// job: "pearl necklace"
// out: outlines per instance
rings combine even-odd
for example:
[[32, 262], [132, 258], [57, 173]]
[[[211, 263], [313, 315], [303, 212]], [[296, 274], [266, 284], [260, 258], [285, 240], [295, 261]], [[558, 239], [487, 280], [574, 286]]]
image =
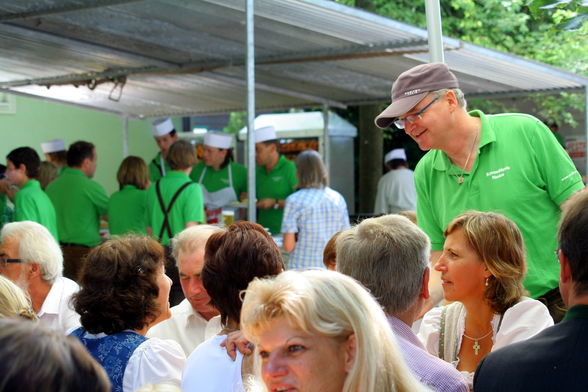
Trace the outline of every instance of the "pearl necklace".
[[479, 341], [482, 340], [487, 337], [493, 333], [493, 332], [492, 328], [488, 333], [483, 336], [478, 338], [474, 338], [469, 336], [464, 332], [463, 335], [464, 337], [474, 341], [474, 343], [472, 347], [474, 349], [475, 353], [475, 355], [479, 355], [479, 351], [481, 347], [479, 344]]

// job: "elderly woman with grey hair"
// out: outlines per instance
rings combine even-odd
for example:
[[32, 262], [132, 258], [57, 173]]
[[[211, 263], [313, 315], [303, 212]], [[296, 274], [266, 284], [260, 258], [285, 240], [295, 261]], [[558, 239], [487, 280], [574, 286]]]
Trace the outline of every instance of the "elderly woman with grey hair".
[[319, 153], [313, 150], [307, 150], [299, 154], [296, 160], [298, 183], [299, 190], [289, 196], [286, 200], [282, 225], [283, 241], [283, 247], [286, 252], [291, 252], [288, 264], [288, 269], [324, 268], [322, 261], [323, 249], [331, 237], [339, 231], [350, 228], [347, 207], [343, 196], [328, 186], [328, 175]]

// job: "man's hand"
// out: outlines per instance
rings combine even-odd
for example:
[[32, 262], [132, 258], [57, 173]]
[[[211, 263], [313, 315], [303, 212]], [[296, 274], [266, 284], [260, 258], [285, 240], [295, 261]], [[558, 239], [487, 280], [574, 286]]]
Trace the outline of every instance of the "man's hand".
[[243, 335], [242, 331], [235, 331], [228, 334], [226, 339], [220, 344], [221, 347], [225, 347], [227, 351], [227, 354], [233, 361], [236, 360], [236, 351], [238, 350], [241, 354], [246, 355], [250, 355], [253, 351], [253, 344], [248, 341]]
[[271, 198], [265, 198], [260, 200], [256, 203], [256, 207], [259, 209], [264, 210], [272, 209], [274, 205], [278, 202], [277, 199]]

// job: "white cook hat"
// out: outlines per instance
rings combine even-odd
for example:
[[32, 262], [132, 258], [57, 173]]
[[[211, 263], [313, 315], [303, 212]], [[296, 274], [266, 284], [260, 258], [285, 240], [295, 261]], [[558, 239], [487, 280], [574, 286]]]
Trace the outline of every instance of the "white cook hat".
[[63, 139], [54, 139], [49, 141], [41, 143], [41, 148], [42, 146], [43, 153], [51, 153], [61, 151], [66, 151], [66, 148], [65, 143]]
[[211, 131], [206, 133], [204, 137], [204, 145], [213, 147], [221, 149], [227, 149], [231, 148], [231, 144], [233, 137], [231, 134], [220, 132], [215, 132]]
[[396, 159], [401, 159], [405, 161], [407, 160], [406, 154], [404, 149], [402, 148], [398, 148], [400, 149], [394, 149], [389, 152], [385, 155], [384, 162], [385, 164], [390, 161]]
[[255, 143], [266, 142], [264, 141], [272, 140], [276, 140], [277, 138], [276, 131], [274, 126], [264, 126], [266, 127], [259, 128], [255, 130]]
[[168, 117], [169, 118], [165, 118], [157, 119], [152, 121], [153, 131], [153, 135], [157, 137], [162, 136], [168, 134], [173, 130], [174, 130], [174, 126], [172, 120]]

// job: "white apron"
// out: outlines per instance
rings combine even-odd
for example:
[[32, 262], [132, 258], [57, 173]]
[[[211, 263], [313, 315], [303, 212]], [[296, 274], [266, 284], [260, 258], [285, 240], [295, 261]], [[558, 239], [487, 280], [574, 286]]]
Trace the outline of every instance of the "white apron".
[[237, 196], [233, 187], [232, 174], [232, 170], [229, 162], [228, 172], [229, 186], [214, 192], [208, 192], [205, 185], [202, 182], [208, 167], [205, 166], [198, 181], [201, 186], [202, 190], [205, 208], [207, 223], [212, 224], [221, 223], [222, 207], [226, 206], [229, 204], [238, 200]]

